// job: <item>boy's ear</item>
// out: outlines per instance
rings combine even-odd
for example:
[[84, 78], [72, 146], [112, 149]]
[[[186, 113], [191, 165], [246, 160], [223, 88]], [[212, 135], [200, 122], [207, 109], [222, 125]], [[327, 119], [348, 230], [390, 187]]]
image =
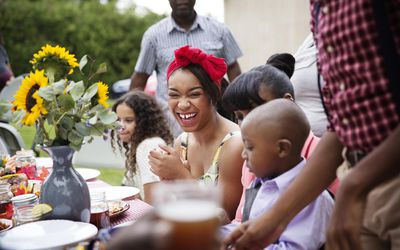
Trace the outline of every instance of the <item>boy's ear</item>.
[[287, 139], [281, 139], [277, 141], [278, 151], [278, 156], [281, 158], [287, 157], [289, 155], [292, 145], [291, 141]]

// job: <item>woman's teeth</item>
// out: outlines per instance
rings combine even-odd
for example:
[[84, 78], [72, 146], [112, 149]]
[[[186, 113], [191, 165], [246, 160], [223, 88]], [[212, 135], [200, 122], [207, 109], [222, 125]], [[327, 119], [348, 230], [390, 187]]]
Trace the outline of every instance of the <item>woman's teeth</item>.
[[197, 114], [196, 113], [193, 113], [189, 114], [179, 114], [179, 117], [182, 119], [188, 119], [193, 117]]

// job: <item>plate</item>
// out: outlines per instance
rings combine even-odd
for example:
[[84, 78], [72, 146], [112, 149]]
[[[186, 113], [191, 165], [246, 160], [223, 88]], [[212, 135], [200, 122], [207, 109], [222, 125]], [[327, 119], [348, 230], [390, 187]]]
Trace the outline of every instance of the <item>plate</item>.
[[136, 195], [139, 194], [140, 190], [138, 188], [129, 186], [107, 186], [109, 187], [92, 188], [88, 191], [98, 192], [96, 191], [104, 191], [106, 195], [106, 200], [109, 201], [121, 200], [123, 199], [132, 198]]
[[75, 168], [76, 171], [82, 176], [85, 181], [96, 178], [100, 175], [100, 171], [95, 169], [83, 168]]
[[109, 201], [107, 202], [109, 210], [109, 216], [112, 217], [110, 218], [115, 217], [121, 214], [130, 208], [130, 206], [127, 202], [121, 201]]
[[7, 231], [1, 235], [1, 249], [13, 249], [17, 250], [22, 249], [63, 249], [64, 246], [87, 240], [95, 236], [98, 230], [94, 225], [87, 223], [64, 220], [46, 220], [42, 221], [38, 221], [21, 225], [13, 228]]
[[53, 162], [51, 158], [49, 157], [37, 157], [35, 158], [36, 162], [36, 165], [39, 167], [52, 168], [53, 164]]
[[12, 220], [6, 219], [0, 219], [0, 233], [1, 233], [12, 228], [13, 222], [12, 224]]
[[131, 225], [135, 223], [137, 221], [126, 221], [128, 222], [124, 222], [113, 227], [113, 228], [117, 228], [126, 227]]

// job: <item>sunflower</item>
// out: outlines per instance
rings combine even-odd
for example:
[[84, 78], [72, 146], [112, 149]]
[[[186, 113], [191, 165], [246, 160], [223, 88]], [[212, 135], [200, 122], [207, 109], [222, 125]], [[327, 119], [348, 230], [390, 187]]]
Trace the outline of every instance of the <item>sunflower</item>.
[[98, 82], [97, 83], [98, 89], [97, 93], [98, 103], [105, 107], [106, 108], [108, 108], [108, 102], [107, 104], [108, 96], [108, 86], [102, 82], [100, 81]]
[[43, 87], [48, 85], [48, 78], [44, 74], [44, 70], [36, 70], [34, 74], [31, 72], [29, 76], [25, 77], [19, 89], [14, 97], [14, 104], [17, 110], [25, 110], [26, 114], [22, 120], [22, 123], [29, 126], [32, 126], [40, 115], [47, 114], [47, 111], [43, 105], [43, 100], [38, 94], [38, 90]]
[[41, 69], [49, 67], [55, 67], [55, 65], [62, 66], [65, 68], [65, 73], [72, 74], [75, 67], [79, 66], [74, 54], [70, 54], [65, 48], [58, 45], [54, 47], [48, 44], [44, 45], [46, 46], [42, 46], [39, 52], [34, 54], [34, 58], [30, 61], [35, 69]]

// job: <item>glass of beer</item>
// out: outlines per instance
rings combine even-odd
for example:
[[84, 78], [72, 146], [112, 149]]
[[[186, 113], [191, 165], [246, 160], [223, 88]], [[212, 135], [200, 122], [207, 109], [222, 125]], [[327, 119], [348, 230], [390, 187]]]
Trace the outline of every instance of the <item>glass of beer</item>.
[[154, 189], [153, 196], [154, 203], [158, 216], [163, 220], [167, 221], [172, 227], [172, 235], [168, 249], [181, 250], [205, 250], [218, 249], [218, 242], [217, 238], [219, 222], [218, 218], [221, 196], [219, 190], [213, 186], [205, 186], [200, 184], [196, 181], [176, 181], [174, 182], [164, 182], [158, 183]]

